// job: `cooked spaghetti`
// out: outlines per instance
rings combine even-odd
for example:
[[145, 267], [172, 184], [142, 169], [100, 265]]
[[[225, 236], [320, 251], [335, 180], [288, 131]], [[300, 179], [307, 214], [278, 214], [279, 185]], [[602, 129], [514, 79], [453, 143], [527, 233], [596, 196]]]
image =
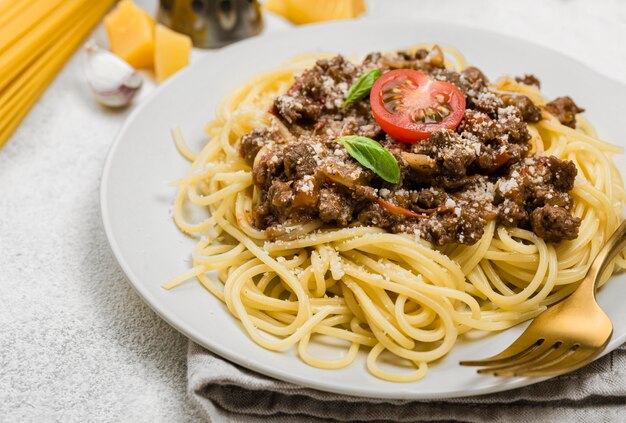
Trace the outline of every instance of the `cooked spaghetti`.
[[[549, 102], [541, 95], [536, 77], [504, 78], [490, 84], [477, 68], [468, 68], [459, 52], [446, 48], [445, 60], [438, 47], [422, 46], [408, 51], [370, 55], [359, 65], [338, 57], [305, 56], [244, 84], [221, 104], [215, 120], [207, 124], [208, 143], [197, 155], [184, 144], [179, 130], [173, 130], [174, 139], [181, 154], [193, 162], [187, 176], [179, 180], [173, 218], [180, 230], [199, 239], [192, 253], [193, 269], [164, 286], [169, 289], [193, 277], [226, 305], [257, 344], [279, 352], [296, 346], [301, 360], [315, 367], [334, 370], [353, 363], [359, 350], [367, 350], [367, 369], [378, 378], [400, 382], [417, 381], [427, 373], [428, 364], [446, 355], [460, 335], [470, 330], [499, 331], [530, 319], [575, 290], [596, 254], [620, 222], [626, 193], [611, 157], [622, 149], [599, 140], [591, 124], [575, 114], [582, 110], [566, 97]], [[415, 144], [402, 143], [380, 129], [371, 112], [369, 98], [358, 98], [350, 104], [342, 104], [352, 83], [372, 69], [384, 74], [396, 69], [415, 69], [434, 81], [448, 81], [462, 91], [468, 104], [454, 128], [440, 126]], [[391, 183], [353, 158], [337, 140], [349, 134], [376, 139], [396, 159], [401, 177]], [[308, 350], [313, 337], [319, 335], [344, 340], [347, 349], [341, 357], [318, 357]], [[445, 104], [410, 116], [415, 122], [441, 124], [452, 114]], [[413, 368], [385, 369], [379, 356], [384, 352]], [[208, 211], [205, 221], [191, 222], [188, 218], [189, 206]], [[623, 252], [606, 275], [626, 266]], [[394, 103], [388, 110], [402, 109]]]

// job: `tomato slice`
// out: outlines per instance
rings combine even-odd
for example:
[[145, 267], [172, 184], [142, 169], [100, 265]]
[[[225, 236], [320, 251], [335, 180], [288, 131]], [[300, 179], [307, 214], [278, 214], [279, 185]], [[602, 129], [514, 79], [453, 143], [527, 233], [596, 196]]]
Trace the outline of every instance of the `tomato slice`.
[[447, 82], [431, 80], [428, 76], [421, 72], [409, 69], [399, 69], [388, 71], [376, 80], [371, 90], [370, 97], [370, 102], [373, 114], [380, 127], [388, 134], [400, 141], [411, 143], [428, 138], [432, 132], [443, 128], [452, 129], [456, 127], [464, 116], [465, 108], [465, 96], [458, 88]]

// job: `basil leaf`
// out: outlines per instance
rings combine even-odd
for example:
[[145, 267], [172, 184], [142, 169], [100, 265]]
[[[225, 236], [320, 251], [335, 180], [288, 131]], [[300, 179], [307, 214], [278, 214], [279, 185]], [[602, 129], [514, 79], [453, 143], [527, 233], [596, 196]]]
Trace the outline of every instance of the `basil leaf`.
[[397, 161], [391, 153], [374, 140], [363, 136], [351, 135], [353, 136], [344, 136], [338, 139], [346, 149], [350, 155], [363, 166], [369, 169], [386, 181], [394, 184], [400, 182], [400, 169]]
[[346, 98], [341, 107], [344, 108], [351, 102], [357, 101], [365, 97], [370, 91], [375, 81], [382, 75], [381, 71], [376, 69], [372, 69], [365, 73], [360, 76], [350, 87], [347, 93]]

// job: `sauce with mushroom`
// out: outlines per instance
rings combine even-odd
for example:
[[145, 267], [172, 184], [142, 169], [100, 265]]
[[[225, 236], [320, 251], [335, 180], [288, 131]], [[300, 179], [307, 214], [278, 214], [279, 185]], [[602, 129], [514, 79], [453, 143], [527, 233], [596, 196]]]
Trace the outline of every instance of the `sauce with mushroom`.
[[[470, 67], [461, 72], [445, 69], [439, 48], [420, 50], [414, 53], [403, 51], [386, 54], [372, 53], [358, 66], [339, 56], [321, 60], [297, 77], [289, 90], [275, 99], [272, 111], [292, 133], [293, 139], [287, 140], [271, 128], [257, 129], [242, 137], [239, 144], [240, 155], [253, 167], [253, 178], [262, 195], [253, 212], [255, 227], [266, 230], [271, 239], [282, 235], [285, 227], [318, 219], [333, 227], [343, 227], [353, 224], [373, 225], [394, 232], [414, 234], [438, 245], [451, 243], [472, 244], [480, 239], [489, 220], [496, 219], [499, 224], [529, 229], [548, 242], [577, 238], [580, 220], [571, 214], [572, 202], [571, 191], [577, 171], [573, 163], [546, 156], [529, 155], [530, 136], [527, 124], [541, 120], [541, 110], [523, 95], [503, 94], [489, 91], [487, 79], [479, 69]], [[465, 108], [457, 127], [436, 129], [426, 138], [411, 144], [400, 142], [383, 131], [374, 117], [368, 97], [344, 105], [348, 89], [362, 74], [376, 68], [384, 74], [393, 69], [410, 69], [419, 71], [434, 81], [441, 81], [454, 85], [465, 97]], [[362, 135], [377, 141], [394, 155], [400, 168], [400, 181], [395, 184], [387, 182], [357, 162], [336, 139], [346, 135]], [[575, 114], [582, 111], [568, 96], [547, 104], [545, 108], [568, 126], [575, 125]], [[540, 81], [530, 74], [517, 81], [538, 86]]]

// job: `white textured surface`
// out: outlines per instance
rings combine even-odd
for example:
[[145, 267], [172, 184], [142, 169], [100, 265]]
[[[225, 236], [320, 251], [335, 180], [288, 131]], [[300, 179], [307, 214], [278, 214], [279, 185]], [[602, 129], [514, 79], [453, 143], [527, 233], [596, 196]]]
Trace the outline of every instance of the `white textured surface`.
[[[111, 254], [102, 230], [99, 213], [98, 190], [101, 169], [110, 143], [129, 110], [115, 113], [103, 110], [95, 104], [83, 81], [79, 58], [75, 57], [65, 68], [0, 154], [0, 421], [200, 421], [201, 414], [187, 397], [185, 374], [186, 339], [158, 318], [133, 292]], [[626, 2], [619, 0], [401, 0], [370, 1], [371, 16], [409, 16], [445, 19], [515, 35], [546, 45], [589, 63], [600, 72], [626, 83]], [[138, 2], [154, 11], [156, 0]]]

